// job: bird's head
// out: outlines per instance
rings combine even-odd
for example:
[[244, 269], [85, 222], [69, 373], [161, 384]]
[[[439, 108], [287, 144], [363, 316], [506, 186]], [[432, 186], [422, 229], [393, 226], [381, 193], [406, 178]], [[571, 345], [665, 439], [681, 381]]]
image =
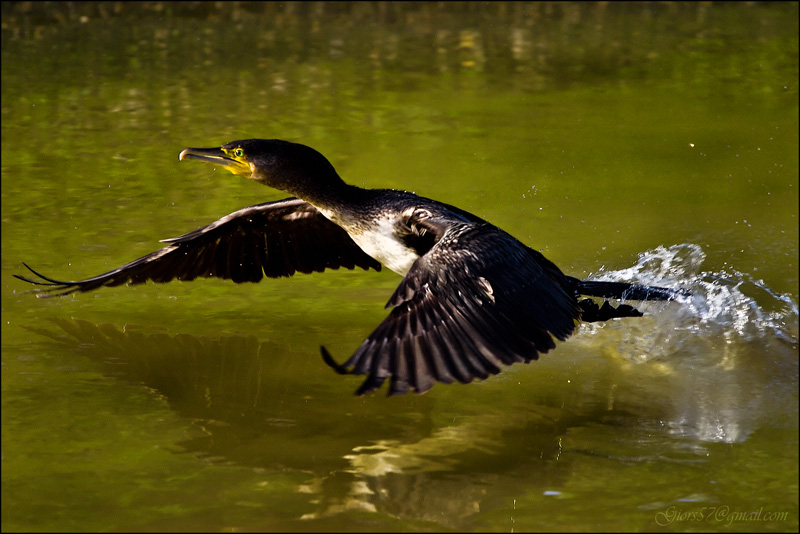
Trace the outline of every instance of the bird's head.
[[216, 148], [186, 148], [180, 154], [180, 160], [194, 159], [222, 167], [233, 173], [283, 191], [305, 198], [314, 193], [343, 185], [342, 181], [329, 161], [321, 154], [312, 148], [304, 145], [281, 140], [248, 139], [231, 142]]

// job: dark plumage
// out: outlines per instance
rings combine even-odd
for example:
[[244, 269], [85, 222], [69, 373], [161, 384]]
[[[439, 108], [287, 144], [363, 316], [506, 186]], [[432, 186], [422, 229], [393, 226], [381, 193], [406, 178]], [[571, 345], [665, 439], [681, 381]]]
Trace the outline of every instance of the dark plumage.
[[623, 283], [583, 281], [563, 274], [552, 262], [500, 229], [461, 209], [403, 191], [361, 189], [344, 183], [326, 158], [310, 147], [285, 141], [253, 139], [233, 142], [216, 149], [184, 149], [180, 159], [199, 159], [296, 196], [241, 209], [211, 224], [177, 238], [164, 240], [166, 247], [104, 274], [78, 281], [60, 281], [41, 275], [26, 265], [40, 280], [14, 275], [21, 280], [45, 287], [37, 296], [52, 296], [87, 291], [103, 286], [184, 280], [213, 276], [243, 282], [344, 267], [381, 270], [381, 263], [404, 277], [386, 306], [392, 311], [347, 361], [338, 365], [323, 346], [323, 359], [339, 373], [368, 374], [357, 394], [375, 391], [390, 377], [389, 394], [427, 391], [437, 382], [466, 382], [498, 373], [503, 365], [534, 360], [574, 332], [578, 321], [595, 321], [643, 315], [632, 306], [603, 304], [579, 296], [644, 300], [668, 300], [681, 293], [667, 289]]

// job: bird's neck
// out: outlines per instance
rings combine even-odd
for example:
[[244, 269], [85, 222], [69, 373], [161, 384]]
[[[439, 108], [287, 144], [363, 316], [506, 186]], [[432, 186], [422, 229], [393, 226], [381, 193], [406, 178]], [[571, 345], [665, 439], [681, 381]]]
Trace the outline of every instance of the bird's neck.
[[358, 211], [358, 206], [369, 197], [369, 190], [350, 185], [341, 180], [338, 176], [328, 177], [324, 180], [288, 180], [281, 184], [269, 184], [307, 202], [318, 208], [330, 218], [327, 214], [334, 213], [344, 217], [350, 213]]

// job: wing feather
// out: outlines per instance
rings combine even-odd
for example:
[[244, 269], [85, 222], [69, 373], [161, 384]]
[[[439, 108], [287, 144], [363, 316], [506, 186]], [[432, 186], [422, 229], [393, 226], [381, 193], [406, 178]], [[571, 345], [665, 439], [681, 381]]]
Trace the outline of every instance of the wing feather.
[[390, 377], [389, 395], [398, 394], [411, 390], [421, 393], [431, 388], [436, 381], [448, 383], [456, 380], [465, 383], [499, 373], [504, 365], [534, 360], [555, 346], [554, 338], [565, 339], [574, 329], [581, 312], [566, 278], [552, 263], [540, 261], [541, 256], [504, 232], [487, 223], [451, 225], [430, 250], [415, 262], [389, 301], [391, 312], [346, 362], [335, 367], [341, 372], [369, 375], [358, 390], [358, 394], [375, 391]]
[[39, 279], [32, 279], [16, 275], [20, 279], [44, 288], [37, 289], [39, 296], [55, 296], [87, 291], [101, 287], [143, 283], [149, 280], [158, 283], [168, 282], [174, 279], [189, 281], [199, 277], [215, 277], [232, 280], [236, 283], [260, 281], [264, 276], [271, 277], [291, 276], [296, 272], [308, 273], [343, 267], [381, 270], [380, 264], [361, 250], [344, 230], [326, 218], [313, 206], [299, 199], [292, 198], [248, 207], [232, 213], [213, 223], [176, 238], [164, 240], [167, 246], [115, 269], [94, 277], [76, 281], [61, 281], [44, 276], [25, 265]]

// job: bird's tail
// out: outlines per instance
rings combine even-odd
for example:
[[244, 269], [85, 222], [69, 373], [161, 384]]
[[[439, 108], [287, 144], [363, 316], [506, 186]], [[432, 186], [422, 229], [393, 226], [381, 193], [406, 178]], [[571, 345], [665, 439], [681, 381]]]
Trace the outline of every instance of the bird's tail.
[[673, 289], [622, 282], [612, 282], [588, 280], [580, 280], [576, 278], [571, 279], [575, 292], [579, 295], [607, 298], [612, 298], [630, 300], [669, 300], [674, 299], [680, 296], [686, 296], [689, 292], [681, 289], [677, 290]]
[[[576, 296], [583, 296], [629, 300], [671, 300], [681, 296], [689, 295], [689, 291], [682, 289], [677, 290], [660, 287], [621, 282], [614, 282], [585, 280], [569, 277]], [[591, 299], [580, 300], [578, 304], [582, 311], [581, 320], [585, 322], [603, 321], [615, 318], [626, 317], [638, 317], [644, 315], [638, 309], [626, 304], [620, 304], [614, 308], [607, 301], [600, 305]]]

